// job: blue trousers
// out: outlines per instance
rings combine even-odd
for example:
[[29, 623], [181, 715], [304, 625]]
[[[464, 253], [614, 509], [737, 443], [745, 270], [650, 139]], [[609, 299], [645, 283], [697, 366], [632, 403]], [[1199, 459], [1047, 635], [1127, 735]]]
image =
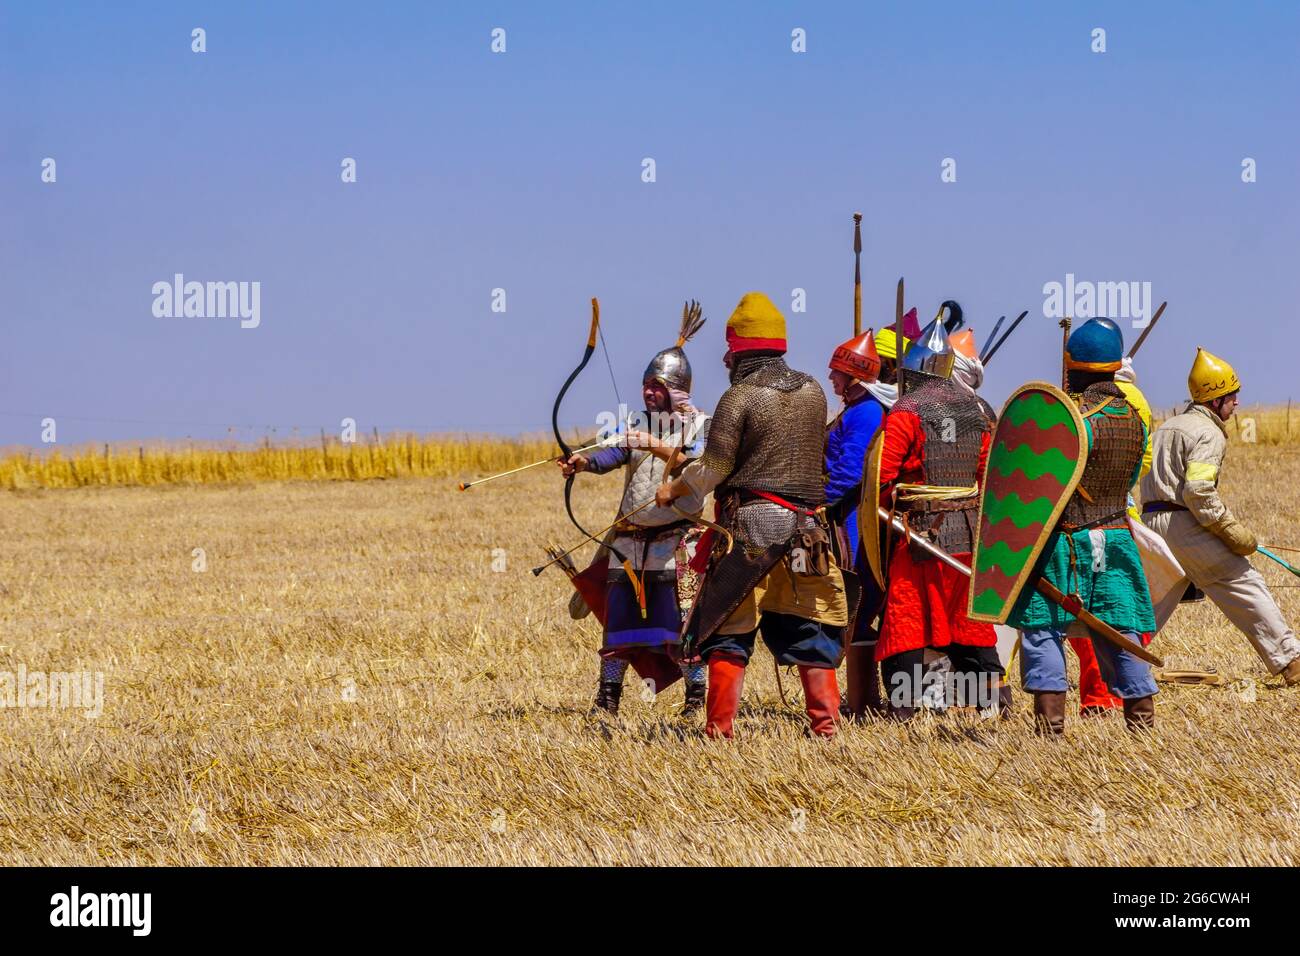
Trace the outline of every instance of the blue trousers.
[[827, 625], [791, 615], [767, 611], [761, 614], [758, 629], [746, 633], [730, 635], [714, 635], [701, 643], [700, 654], [707, 661], [714, 653], [723, 653], [740, 658], [747, 664], [754, 650], [756, 637], [760, 634], [765, 644], [780, 664], [832, 669], [838, 667], [843, 655], [843, 627]]
[[[1021, 631], [1022, 685], [1026, 692], [1065, 692], [1068, 688], [1064, 644], [1065, 630], [1039, 629]], [[1113, 694], [1123, 699], [1134, 699], [1154, 695], [1158, 691], [1148, 664], [1104, 639], [1093, 635], [1092, 640], [1102, 678]], [[1142, 639], [1134, 633], [1125, 633], [1127, 637], [1140, 645]]]

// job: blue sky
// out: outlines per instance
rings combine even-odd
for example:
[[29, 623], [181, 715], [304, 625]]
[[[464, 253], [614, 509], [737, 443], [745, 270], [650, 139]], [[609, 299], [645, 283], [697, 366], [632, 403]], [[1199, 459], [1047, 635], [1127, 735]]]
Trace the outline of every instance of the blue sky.
[[[41, 417], [56, 417], [60, 443], [166, 437], [248, 438], [298, 425], [309, 435], [351, 416], [362, 430], [546, 431], [553, 395], [582, 352], [590, 296], [598, 295], [620, 395], [633, 400], [645, 361], [673, 338], [683, 298], [700, 298], [710, 321], [691, 348], [700, 404], [711, 407], [724, 387], [722, 324], [745, 290], [764, 289], [788, 315], [791, 363], [821, 376], [832, 348], [851, 333], [851, 212], [864, 212], [864, 322], [889, 323], [898, 276], [925, 318], [947, 297], [961, 301], [981, 340], [999, 314], [1031, 314], [991, 366], [984, 393], [996, 404], [1021, 381], [1059, 375], [1059, 329], [1042, 314], [1044, 282], [1146, 280], [1170, 308], [1139, 357], [1140, 382], [1155, 405], [1178, 402], [1198, 343], [1236, 363], [1248, 403], [1298, 399], [1293, 308], [1300, 296], [1300, 137], [1296, 123], [1298, 6], [1267, 3], [659, 3], [655, 4], [11, 3], [0, 6], [0, 444], [39, 444]], [[192, 280], [261, 282], [261, 325], [243, 330], [236, 319], [155, 318], [151, 286], [180, 272]], [[598, 355], [565, 400], [564, 421], [586, 424], [615, 403], [609, 375]], [[356, 158], [357, 183], [340, 182], [342, 158]], [[191, 52], [192, 28], [207, 30], [207, 53]], [[792, 289], [806, 289], [807, 312], [790, 313]], [[506, 29], [506, 53], [490, 52], [492, 28]], [[957, 160], [957, 182], [940, 182], [943, 158]], [[1241, 182], [1242, 158], [1256, 160], [1258, 182]], [[791, 52], [793, 28], [807, 30], [807, 53]], [[57, 182], [41, 182], [43, 158], [56, 159]], [[1106, 29], [1106, 53], [1091, 52], [1093, 28]], [[491, 311], [493, 288], [506, 289], [506, 313]], [[657, 181], [642, 183], [642, 158], [655, 159]]]

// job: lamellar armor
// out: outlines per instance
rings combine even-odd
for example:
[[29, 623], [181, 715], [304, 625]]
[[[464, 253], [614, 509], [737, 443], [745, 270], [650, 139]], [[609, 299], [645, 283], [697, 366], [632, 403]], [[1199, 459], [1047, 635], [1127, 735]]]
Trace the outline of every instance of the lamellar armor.
[[[992, 432], [988, 417], [976, 398], [949, 379], [926, 375], [900, 398], [890, 414], [909, 413], [918, 417], [925, 435], [922, 453], [922, 476], [918, 483], [936, 489], [971, 489], [980, 482], [980, 459], [986, 436]], [[970, 553], [980, 499], [975, 494], [946, 498], [939, 496], [928, 498], [924, 493], [911, 496], [901, 491], [897, 509], [906, 511], [909, 528], [929, 539], [950, 555]], [[918, 547], [913, 547], [913, 559], [927, 560], [930, 556]]]
[[1125, 516], [1128, 495], [1142, 460], [1146, 437], [1142, 420], [1116, 384], [1106, 381], [1092, 384], [1076, 399], [1092, 436], [1087, 462], [1077, 488], [1062, 513], [1061, 524], [1064, 529], [1118, 528], [1127, 527]]

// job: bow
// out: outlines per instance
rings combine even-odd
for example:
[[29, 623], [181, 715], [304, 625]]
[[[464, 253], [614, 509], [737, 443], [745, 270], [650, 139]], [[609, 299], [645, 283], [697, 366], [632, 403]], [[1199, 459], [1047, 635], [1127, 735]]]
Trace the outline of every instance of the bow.
[[[565, 394], [592, 357], [599, 333], [599, 300], [593, 296], [592, 301], [592, 317], [588, 337], [581, 360], [568, 376], [555, 399], [552, 412], [552, 425], [555, 438], [566, 462], [574, 454], [561, 433], [558, 423], [558, 413]], [[644, 583], [638, 578], [630, 561], [610, 541], [606, 546], [619, 562], [627, 574], [638, 599], [642, 620], [647, 616]], [[564, 500], [566, 512], [571, 522], [584, 537], [591, 540], [596, 540], [576, 519], [571, 507], [571, 494], [576, 472], [566, 478], [564, 488]]]
[[[592, 302], [592, 316], [589, 334], [581, 361], [567, 377], [554, 402], [552, 414], [552, 422], [554, 435], [566, 462], [574, 453], [562, 435], [558, 423], [558, 413], [565, 394], [577, 377], [587, 365], [593, 354], [599, 330], [599, 301], [593, 297]], [[571, 495], [575, 474], [571, 474], [566, 478], [564, 488], [564, 499], [567, 515], [574, 526], [586, 537], [591, 537], [577, 520], [571, 508]]]

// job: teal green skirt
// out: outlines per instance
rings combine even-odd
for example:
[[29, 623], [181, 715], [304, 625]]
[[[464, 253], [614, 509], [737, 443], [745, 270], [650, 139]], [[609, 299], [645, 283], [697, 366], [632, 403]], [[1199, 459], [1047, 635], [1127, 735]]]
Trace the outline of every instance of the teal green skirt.
[[[1127, 528], [1104, 530], [1103, 570], [1093, 572], [1094, 559], [1089, 531], [1054, 532], [1040, 557], [1036, 571], [1067, 595], [1077, 592], [1086, 608], [1104, 622], [1123, 632], [1150, 634], [1156, 629], [1148, 585], [1133, 537]], [[1075, 618], [1040, 594], [1033, 586], [1034, 576], [1027, 582], [1007, 622], [1011, 626], [1026, 630], [1049, 629], [1064, 631]], [[1072, 574], [1070, 569], [1071, 543], [1075, 550], [1077, 564]]]

